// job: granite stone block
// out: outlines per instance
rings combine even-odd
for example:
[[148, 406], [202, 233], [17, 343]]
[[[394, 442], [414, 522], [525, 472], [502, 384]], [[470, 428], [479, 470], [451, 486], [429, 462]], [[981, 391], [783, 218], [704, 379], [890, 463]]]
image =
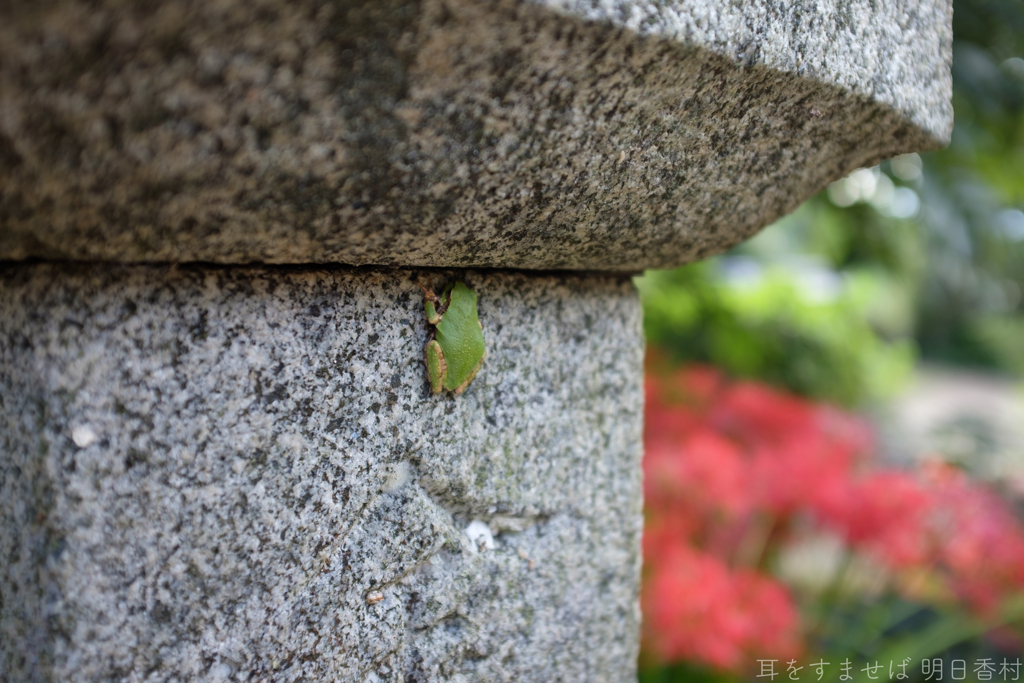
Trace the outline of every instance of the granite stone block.
[[676, 265], [726, 249], [792, 209], [830, 181], [894, 155], [937, 147], [948, 141], [951, 125], [951, 0], [333, 0], [218, 0], [98, 1], [20, 0], [0, 4], [0, 260], [29, 258], [159, 262], [324, 263], [624, 271]]
[[[636, 677], [641, 515], [642, 340], [637, 296], [628, 280], [616, 277], [429, 270], [403, 271], [324, 268], [7, 264], [0, 268], [0, 680], [31, 681], [625, 681]], [[421, 355], [428, 331], [418, 283], [437, 287], [456, 277], [475, 287], [489, 355], [480, 373], [462, 396], [430, 394]]]

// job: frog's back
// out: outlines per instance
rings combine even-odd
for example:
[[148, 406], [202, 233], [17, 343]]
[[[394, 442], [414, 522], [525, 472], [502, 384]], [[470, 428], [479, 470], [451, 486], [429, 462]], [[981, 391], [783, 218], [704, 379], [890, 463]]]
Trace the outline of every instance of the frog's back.
[[442, 348], [447, 366], [447, 375], [443, 384], [447, 390], [454, 391], [465, 383], [478, 369], [485, 353], [485, 344], [478, 317], [477, 302], [477, 293], [459, 281], [452, 289], [450, 303], [437, 326], [436, 339]]

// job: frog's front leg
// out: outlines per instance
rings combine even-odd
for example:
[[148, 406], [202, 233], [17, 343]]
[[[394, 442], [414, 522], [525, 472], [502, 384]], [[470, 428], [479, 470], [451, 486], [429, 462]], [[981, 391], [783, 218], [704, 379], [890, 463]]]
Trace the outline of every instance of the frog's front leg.
[[432, 325], [437, 325], [441, 320], [441, 314], [437, 310], [438, 305], [441, 305], [442, 301], [433, 293], [432, 289], [429, 289], [417, 282], [417, 284], [423, 292], [424, 296], [424, 306], [428, 321]]
[[447, 366], [441, 346], [437, 341], [432, 339], [427, 344], [425, 348], [425, 361], [428, 372], [428, 377], [432, 393], [436, 394], [441, 392], [444, 381], [447, 375]]
[[433, 325], [437, 325], [441, 320], [441, 315], [437, 312], [435, 304], [436, 299], [434, 300], [426, 299], [424, 304], [428, 322]]

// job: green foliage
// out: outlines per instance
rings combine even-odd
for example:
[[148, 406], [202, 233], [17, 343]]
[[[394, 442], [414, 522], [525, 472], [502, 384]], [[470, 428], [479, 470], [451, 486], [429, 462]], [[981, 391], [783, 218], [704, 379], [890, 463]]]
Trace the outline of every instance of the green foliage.
[[641, 667], [639, 674], [639, 683], [738, 683], [744, 679], [734, 674], [686, 662], [681, 662], [672, 665], [661, 667]]
[[[664, 273], [649, 273], [638, 282], [644, 297], [648, 338], [654, 345], [665, 345], [676, 359], [712, 362], [739, 376], [761, 379], [809, 396], [852, 405], [884, 395], [896, 386], [916, 348], [928, 359], [955, 364], [982, 366], [1024, 376], [1024, 63], [1024, 3], [1020, 0], [958, 0], [954, 17], [953, 79], [956, 123], [950, 148], [921, 156], [907, 155], [844, 179], [721, 260]], [[814, 277], [828, 290], [828, 272], [840, 284], [838, 293], [815, 291]], [[755, 279], [736, 276], [742, 270], [759, 272]]]
[[1007, 369], [1020, 376], [1024, 376], [1024, 316], [981, 316], [974, 320], [968, 331], [978, 345], [985, 349], [998, 366]]
[[[910, 371], [915, 353], [907, 341], [885, 342], [869, 324], [871, 306], [881, 285], [879, 277], [863, 271], [839, 282], [827, 269], [762, 268], [752, 261], [728, 259], [692, 265], [672, 271], [652, 271], [637, 280], [645, 308], [645, 332], [650, 343], [668, 351], [676, 359], [711, 363], [738, 377], [760, 379], [795, 392], [849, 406], [889, 394]], [[744, 276], [730, 275], [729, 270], [752, 270]], [[825, 282], [814, 282], [815, 277], [823, 277]]]
[[958, 0], [954, 17], [953, 83], [956, 122], [950, 147], [924, 156], [924, 171], [919, 188], [923, 208], [917, 219], [924, 229], [923, 250], [929, 264], [920, 277], [915, 327], [920, 346], [927, 357], [963, 364], [985, 365], [1010, 372], [1021, 372], [1021, 365], [1007, 351], [1004, 337], [987, 321], [999, 319], [1004, 331], [1011, 325], [1024, 326], [1021, 292], [1024, 287], [1024, 159], [1024, 3], [1019, 0]]

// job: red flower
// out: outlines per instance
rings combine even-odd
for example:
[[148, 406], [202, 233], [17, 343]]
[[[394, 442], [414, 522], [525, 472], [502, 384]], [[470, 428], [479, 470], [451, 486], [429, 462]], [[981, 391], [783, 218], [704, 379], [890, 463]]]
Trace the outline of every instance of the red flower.
[[664, 660], [690, 659], [726, 669], [739, 670], [748, 667], [757, 657], [794, 658], [799, 650], [796, 612], [785, 589], [773, 580], [749, 570], [733, 571], [717, 558], [680, 544], [661, 557], [645, 584], [643, 596], [646, 645]]
[[935, 502], [933, 495], [911, 474], [892, 471], [875, 473], [850, 482], [845, 498], [821, 506], [822, 518], [843, 534], [851, 545], [868, 550], [891, 566], [897, 568], [924, 564], [929, 561], [931, 546], [929, 531], [929, 521]]
[[649, 446], [645, 462], [645, 491], [651, 508], [673, 507], [675, 502], [684, 503], [688, 507], [707, 510], [720, 509], [734, 517], [749, 510], [752, 502], [746, 492], [748, 468], [740, 450], [733, 442], [705, 427], [696, 427], [676, 445], [653, 444]]
[[837, 532], [853, 551], [869, 553], [890, 568], [922, 570], [940, 581], [975, 609], [990, 610], [1005, 596], [1024, 587], [1024, 530], [1000, 498], [951, 467], [932, 464], [919, 473], [870, 468], [871, 433], [863, 419], [750, 382], [728, 384], [715, 369], [694, 367], [648, 375], [645, 474], [647, 518], [644, 541], [645, 581], [643, 592], [646, 650], [663, 659], [689, 659], [737, 671], [759, 658], [785, 659], [800, 649], [797, 612], [787, 591], [773, 578], [742, 565], [763, 565], [756, 554], [785, 541], [794, 529], [810, 520], [817, 531]]
[[943, 505], [932, 521], [939, 561], [950, 574], [954, 589], [979, 610], [986, 611], [993, 609], [1000, 596], [1024, 587], [1024, 529], [1002, 501], [990, 491], [970, 481], [964, 473], [946, 465], [933, 463], [925, 470], [930, 482]]

